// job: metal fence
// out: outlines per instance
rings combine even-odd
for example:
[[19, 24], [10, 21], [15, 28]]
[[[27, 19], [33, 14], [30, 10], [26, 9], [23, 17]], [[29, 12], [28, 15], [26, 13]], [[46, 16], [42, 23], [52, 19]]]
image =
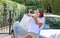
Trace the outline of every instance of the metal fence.
[[4, 10], [2, 11], [4, 11], [0, 16], [0, 34], [3, 34], [10, 33], [12, 20], [11, 15], [11, 11], [10, 9], [8, 16], [9, 14], [9, 18], [7, 18], [7, 12], [6, 14], [7, 11], [6, 6], [7, 8], [6, 3], [4, 3], [3, 7], [4, 5]]

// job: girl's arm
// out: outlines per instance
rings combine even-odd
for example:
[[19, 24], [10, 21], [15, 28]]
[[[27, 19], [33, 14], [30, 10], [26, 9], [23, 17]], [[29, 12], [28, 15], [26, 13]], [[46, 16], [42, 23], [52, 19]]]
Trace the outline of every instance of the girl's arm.
[[41, 27], [43, 23], [39, 22], [38, 22], [37, 18], [34, 18], [36, 24], [40, 27]]

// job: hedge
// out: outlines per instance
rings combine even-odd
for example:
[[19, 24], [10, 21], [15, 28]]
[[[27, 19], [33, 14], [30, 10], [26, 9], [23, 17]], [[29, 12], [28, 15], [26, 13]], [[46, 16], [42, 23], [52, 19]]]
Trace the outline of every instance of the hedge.
[[27, 13], [25, 12], [26, 8], [25, 6], [12, 1], [5, 1], [7, 0], [3, 1], [5, 0], [0, 0], [0, 25], [6, 25], [10, 22], [8, 22], [10, 10], [11, 12], [11, 17], [13, 20], [14, 23], [16, 20], [21, 20], [22, 17], [24, 13]]
[[26, 6], [27, 13], [29, 9], [36, 10], [37, 8], [37, 6]]

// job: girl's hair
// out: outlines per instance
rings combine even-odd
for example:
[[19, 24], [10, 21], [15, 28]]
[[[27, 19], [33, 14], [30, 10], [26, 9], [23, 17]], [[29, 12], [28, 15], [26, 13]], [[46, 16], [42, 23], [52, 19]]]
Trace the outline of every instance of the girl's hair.
[[36, 9], [39, 11], [40, 15], [40, 17], [44, 17], [43, 12], [44, 11], [40, 9]]

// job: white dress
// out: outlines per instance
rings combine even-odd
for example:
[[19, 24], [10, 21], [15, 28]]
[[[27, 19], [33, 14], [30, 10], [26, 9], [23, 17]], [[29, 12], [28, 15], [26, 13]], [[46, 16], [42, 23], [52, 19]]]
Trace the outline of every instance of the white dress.
[[36, 24], [34, 19], [32, 18], [29, 22], [28, 32], [32, 32], [38, 34], [39, 34], [40, 30], [43, 28], [45, 21], [44, 17], [36, 19], [39, 21], [37, 22], [43, 23], [41, 27], [39, 28], [40, 27]]

